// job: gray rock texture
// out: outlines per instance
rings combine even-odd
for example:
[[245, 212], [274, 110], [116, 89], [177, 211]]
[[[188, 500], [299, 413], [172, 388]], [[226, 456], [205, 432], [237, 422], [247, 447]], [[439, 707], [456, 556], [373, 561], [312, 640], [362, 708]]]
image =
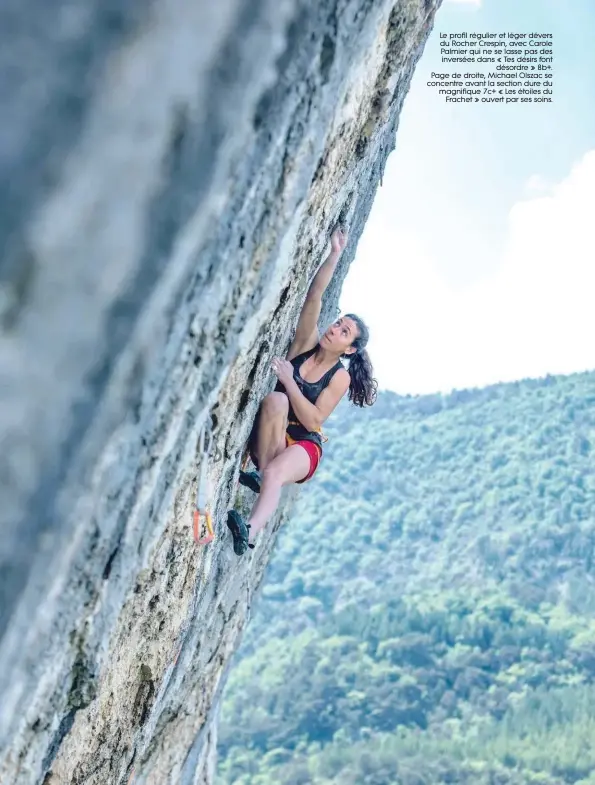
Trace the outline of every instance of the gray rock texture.
[[[235, 504], [247, 510], [255, 497], [236, 484], [240, 461], [258, 403], [274, 384], [269, 361], [286, 350], [310, 279], [326, 253], [329, 233], [339, 219], [350, 226], [350, 240], [325, 301], [323, 323], [335, 317], [338, 295], [394, 141], [401, 107], [440, 0], [221, 0], [217, 1], [4, 0], [0, 9], [0, 374], [0, 782], [4, 784], [191, 785], [213, 782], [218, 697], [280, 526], [288, 518], [296, 489], [290, 489], [255, 550], [237, 559], [225, 525], [225, 511]], [[213, 433], [209, 467], [216, 540], [205, 547], [193, 543], [191, 524], [199, 457], [197, 443], [203, 424]]]

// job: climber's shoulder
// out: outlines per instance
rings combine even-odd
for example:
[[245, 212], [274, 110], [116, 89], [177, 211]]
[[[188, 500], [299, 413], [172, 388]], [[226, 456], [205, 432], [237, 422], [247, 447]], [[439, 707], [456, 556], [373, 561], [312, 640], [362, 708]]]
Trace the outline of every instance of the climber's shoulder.
[[308, 351], [313, 348], [318, 344], [320, 336], [317, 327], [305, 338], [296, 331], [294, 338], [286, 355], [286, 360], [291, 360], [299, 355]]
[[331, 379], [326, 388], [322, 391], [321, 395], [328, 391], [329, 397], [339, 400], [348, 390], [351, 383], [351, 378], [348, 371], [343, 366], [335, 371]]

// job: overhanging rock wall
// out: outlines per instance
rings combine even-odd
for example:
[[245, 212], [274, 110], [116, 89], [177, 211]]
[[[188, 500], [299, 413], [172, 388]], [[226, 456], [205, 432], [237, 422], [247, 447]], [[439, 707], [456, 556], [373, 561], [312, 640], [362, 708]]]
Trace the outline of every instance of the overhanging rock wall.
[[[236, 558], [223, 519], [231, 504], [249, 505], [254, 497], [236, 486], [239, 461], [259, 401], [272, 385], [270, 358], [285, 351], [310, 278], [326, 251], [329, 232], [340, 217], [350, 225], [350, 242], [325, 300], [324, 323], [335, 316], [338, 294], [394, 141], [400, 109], [440, 0], [222, 0], [218, 2], [82, 0], [7, 0], [0, 10], [0, 103], [4, 120], [0, 132], [0, 436], [0, 531], [0, 783], [186, 785], [212, 782], [216, 708], [229, 659], [237, 644], [278, 529], [290, 510], [293, 489], [252, 553]], [[204, 422], [214, 429], [214, 458], [210, 463], [217, 540], [203, 549], [193, 543], [190, 526], [197, 471], [197, 439]]]

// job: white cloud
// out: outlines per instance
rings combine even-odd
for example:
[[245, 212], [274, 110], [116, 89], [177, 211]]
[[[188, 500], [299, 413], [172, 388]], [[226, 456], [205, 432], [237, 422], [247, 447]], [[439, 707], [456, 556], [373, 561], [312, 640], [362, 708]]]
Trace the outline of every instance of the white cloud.
[[465, 5], [480, 7], [482, 0], [448, 0], [446, 1], [452, 4]]
[[495, 273], [464, 289], [451, 287], [437, 272], [438, 266], [424, 246], [424, 238], [404, 229], [391, 227], [380, 211], [372, 215], [359, 247], [358, 256], [345, 284], [340, 307], [360, 313], [371, 325], [370, 351], [381, 386], [405, 393], [420, 393], [477, 386], [552, 373], [568, 373], [595, 367], [593, 344], [595, 285], [595, 224], [591, 215], [595, 199], [595, 150], [585, 155], [562, 182], [551, 186], [549, 193], [517, 202], [510, 211], [506, 249]]
[[533, 195], [538, 194], [542, 194], [552, 189], [550, 184], [546, 179], [546, 178], [539, 174], [535, 174], [530, 177], [525, 184], [525, 191], [529, 194]]

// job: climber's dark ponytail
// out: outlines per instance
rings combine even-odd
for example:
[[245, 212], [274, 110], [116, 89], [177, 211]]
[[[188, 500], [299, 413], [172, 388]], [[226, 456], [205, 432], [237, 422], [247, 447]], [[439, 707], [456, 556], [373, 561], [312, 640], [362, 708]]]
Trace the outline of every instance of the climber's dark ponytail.
[[369, 330], [363, 321], [357, 316], [353, 314], [346, 314], [346, 316], [354, 321], [358, 328], [358, 335], [351, 345], [356, 348], [356, 353], [345, 355], [349, 360], [348, 372], [350, 376], [349, 399], [356, 405], [361, 407], [373, 405], [376, 400], [378, 383], [373, 377], [373, 368], [368, 354], [365, 348], [369, 339]]

